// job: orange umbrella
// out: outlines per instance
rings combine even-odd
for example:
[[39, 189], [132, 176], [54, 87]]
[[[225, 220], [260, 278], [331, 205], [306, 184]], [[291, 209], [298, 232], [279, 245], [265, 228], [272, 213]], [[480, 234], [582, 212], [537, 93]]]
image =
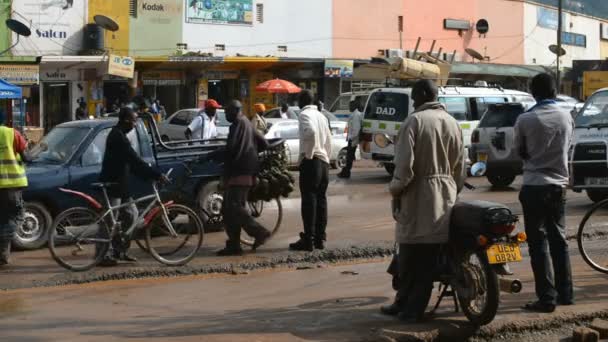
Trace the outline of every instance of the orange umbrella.
[[297, 93], [301, 92], [301, 88], [290, 82], [285, 80], [277, 79], [266, 81], [256, 86], [256, 91], [265, 91], [271, 93]]

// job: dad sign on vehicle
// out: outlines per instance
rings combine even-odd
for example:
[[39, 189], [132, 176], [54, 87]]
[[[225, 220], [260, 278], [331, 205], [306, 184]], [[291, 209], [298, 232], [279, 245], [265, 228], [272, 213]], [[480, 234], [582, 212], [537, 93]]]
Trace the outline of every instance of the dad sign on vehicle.
[[377, 115], [394, 116], [396, 113], [396, 108], [388, 107], [380, 107], [380, 106], [376, 108], [376, 113]]
[[109, 57], [108, 70], [108, 74], [128, 78], [133, 78], [134, 72], [134, 68], [135, 62], [133, 58], [126, 56], [110, 55]]

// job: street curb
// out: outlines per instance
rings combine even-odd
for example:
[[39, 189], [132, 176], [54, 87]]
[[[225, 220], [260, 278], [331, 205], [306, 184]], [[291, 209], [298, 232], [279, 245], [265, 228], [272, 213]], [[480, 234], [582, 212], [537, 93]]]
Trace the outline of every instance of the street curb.
[[[219, 263], [195, 266], [185, 266], [174, 268], [163, 266], [127, 269], [116, 272], [107, 272], [73, 273], [63, 274], [47, 280], [34, 282], [29, 287], [44, 287], [91, 283], [92, 282], [149, 278], [172, 277], [212, 274], [241, 274], [249, 271], [283, 267], [297, 268], [306, 265], [323, 263], [328, 264], [360, 260], [371, 260], [385, 258], [393, 254], [393, 244], [388, 242], [384, 244], [364, 245], [353, 246], [349, 248], [337, 248], [307, 253], [303, 252], [293, 252], [286, 255], [274, 256], [252, 262]], [[3, 288], [3, 290], [9, 290], [17, 288]]]

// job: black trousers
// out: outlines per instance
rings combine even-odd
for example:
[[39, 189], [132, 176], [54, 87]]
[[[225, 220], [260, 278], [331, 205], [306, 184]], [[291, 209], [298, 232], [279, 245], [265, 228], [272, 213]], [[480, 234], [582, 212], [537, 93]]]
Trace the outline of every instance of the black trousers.
[[0, 189], [0, 241], [9, 242], [13, 239], [15, 233], [18, 227], [22, 223], [24, 211], [24, 205], [22, 197], [22, 192], [20, 188], [16, 189]]
[[351, 140], [349, 140], [348, 143], [347, 150], [347, 154], [346, 165], [344, 169], [341, 172], [346, 175], [350, 175], [355, 158], [356, 152], [358, 146]]
[[399, 289], [397, 295], [397, 302], [401, 307], [404, 314], [409, 317], [418, 319], [422, 317], [430, 299], [433, 287], [433, 271], [436, 267], [440, 250], [440, 244], [400, 244], [398, 265], [399, 271]]
[[566, 190], [558, 186], [550, 185], [546, 186], [523, 186], [519, 197], [523, 208], [524, 218], [530, 257], [535, 280], [535, 289], [539, 301], [550, 304], [554, 304], [558, 301], [567, 302], [573, 300], [573, 291], [572, 274], [565, 228], [565, 216]]
[[247, 202], [250, 186], [235, 186], [229, 185], [225, 191], [223, 210], [223, 216], [226, 227], [226, 231], [228, 238], [227, 247], [240, 248], [240, 242], [241, 228], [249, 235], [255, 238], [261, 237], [267, 230], [252, 217], [247, 206]]
[[326, 192], [328, 187], [329, 177], [329, 164], [317, 158], [305, 159], [300, 163], [300, 174], [299, 183], [301, 194], [301, 212], [304, 228], [304, 234], [308, 239], [313, 239], [326, 241], [327, 210], [327, 201]]

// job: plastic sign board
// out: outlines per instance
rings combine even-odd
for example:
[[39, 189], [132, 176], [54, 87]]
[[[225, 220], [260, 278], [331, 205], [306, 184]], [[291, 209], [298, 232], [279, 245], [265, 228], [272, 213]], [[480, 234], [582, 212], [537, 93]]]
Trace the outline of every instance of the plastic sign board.
[[583, 94], [584, 98], [588, 98], [590, 96], [596, 91], [600, 89], [608, 87], [608, 71], [587, 71], [583, 73]]
[[324, 76], [330, 78], [353, 78], [354, 64], [353, 60], [331, 60], [329, 59], [325, 61]]
[[126, 56], [110, 55], [108, 65], [108, 74], [128, 78], [133, 78], [135, 62], [133, 58]]
[[197, 24], [224, 24], [247, 25], [252, 25], [253, 21], [253, 0], [201, 0], [195, 1], [189, 0], [185, 0], [186, 8], [186, 22]]

